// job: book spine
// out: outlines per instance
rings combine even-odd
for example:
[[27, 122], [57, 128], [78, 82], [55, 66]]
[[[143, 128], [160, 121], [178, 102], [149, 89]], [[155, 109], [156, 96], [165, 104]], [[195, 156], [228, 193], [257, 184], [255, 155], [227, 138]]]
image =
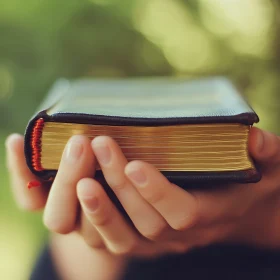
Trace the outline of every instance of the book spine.
[[28, 167], [34, 175], [44, 181], [52, 181], [57, 171], [53, 170], [43, 170], [41, 163], [41, 156], [42, 146], [41, 140], [45, 122], [51, 120], [46, 110], [44, 110], [35, 115], [29, 122], [26, 129], [25, 133], [24, 144], [24, 149], [26, 161]]
[[45, 119], [41, 118], [37, 120], [36, 120], [31, 136], [30, 143], [31, 147], [32, 167], [33, 167], [35, 171], [39, 172], [44, 170], [41, 164], [41, 159], [42, 145], [41, 141], [44, 125], [44, 120]]

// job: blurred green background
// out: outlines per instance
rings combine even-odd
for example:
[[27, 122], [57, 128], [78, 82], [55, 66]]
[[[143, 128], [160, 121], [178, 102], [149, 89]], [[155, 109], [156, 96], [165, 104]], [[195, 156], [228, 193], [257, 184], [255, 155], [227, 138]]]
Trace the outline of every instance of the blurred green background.
[[0, 181], [0, 279], [27, 279], [39, 249], [47, 235], [41, 222], [41, 214], [22, 213], [16, 207], [11, 195], [5, 165], [4, 139], [11, 132], [23, 133], [27, 122], [54, 81], [59, 77], [74, 78], [78, 77], [149, 76], [168, 75], [190, 77], [214, 75], [227, 75], [246, 96], [261, 118], [260, 127], [279, 133], [280, 69], [280, 6], [277, 0], [122, 0], [72, 0], [64, 1], [50, 0], [46, 1], [30, 0], [2, 0], [0, 7]]

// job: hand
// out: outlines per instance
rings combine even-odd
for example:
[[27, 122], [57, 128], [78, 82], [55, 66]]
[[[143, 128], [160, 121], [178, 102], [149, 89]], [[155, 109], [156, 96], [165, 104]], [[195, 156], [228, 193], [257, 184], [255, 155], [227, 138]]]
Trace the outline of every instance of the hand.
[[91, 148], [89, 138], [77, 136], [71, 139], [65, 149], [58, 173], [51, 189], [49, 184], [45, 183], [40, 187], [29, 189], [27, 187], [28, 182], [39, 180], [31, 172], [26, 164], [24, 152], [24, 140], [23, 136], [17, 134], [13, 134], [6, 139], [7, 161], [7, 166], [9, 171], [11, 184], [15, 199], [19, 207], [24, 210], [31, 211], [36, 211], [44, 209], [44, 218], [47, 228], [53, 232], [64, 234], [77, 230], [88, 240], [93, 247], [103, 247], [103, 243], [98, 233], [87, 221], [83, 213], [78, 217], [78, 213], [79, 209], [78, 200], [76, 193], [76, 186], [79, 180], [86, 177], [93, 177], [95, 172], [95, 159]]
[[[37, 179], [31, 172], [26, 165], [24, 154], [24, 141], [21, 135], [14, 134], [9, 137], [6, 142], [7, 150], [7, 164], [11, 179], [11, 183], [15, 198], [20, 208], [30, 211], [36, 211], [44, 208], [44, 223], [49, 230], [56, 233], [65, 234], [75, 232], [82, 236], [89, 246], [97, 249], [106, 248], [105, 239], [96, 229], [87, 218], [84, 211], [80, 211], [79, 207], [79, 203], [76, 191], [77, 185], [83, 186], [89, 179], [94, 177], [95, 169], [95, 158], [90, 141], [86, 137], [78, 136], [72, 137], [66, 147], [62, 157], [60, 166], [56, 177], [50, 189], [46, 184], [41, 187], [29, 189], [27, 187], [28, 182], [32, 181]], [[125, 225], [119, 229], [119, 235], [128, 232], [132, 235], [138, 238], [138, 234], [128, 225], [122, 216], [113, 206], [100, 185], [98, 185], [99, 189], [99, 195], [105, 200], [109, 207], [105, 204], [99, 212], [117, 218], [116, 220], [112, 219], [113, 222], [112, 227], [118, 227], [120, 223]], [[94, 205], [95, 200], [93, 200], [84, 193], [83, 202]], [[112, 248], [112, 252], [116, 251], [116, 254], [121, 254], [122, 248], [122, 244], [118, 244], [118, 240], [116, 240], [118, 248]], [[112, 235], [112, 243], [116, 236]], [[99, 227], [102, 223], [101, 219]]]
[[[280, 243], [279, 211], [278, 207], [280, 200], [280, 141], [278, 137], [270, 133], [254, 128], [250, 132], [249, 146], [251, 154], [260, 166], [263, 176], [262, 180], [257, 184], [234, 184], [230, 186], [208, 190], [188, 192], [171, 183], [153, 166], [144, 162], [136, 161], [128, 163], [121, 150], [113, 140], [107, 137], [99, 137], [93, 140], [92, 147], [101, 167], [106, 180], [120, 201], [138, 231], [138, 236], [121, 217], [105, 194], [101, 186], [94, 179], [84, 179], [78, 183], [78, 195], [84, 212], [88, 219], [103, 237], [108, 249], [114, 252], [142, 253], [154, 251], [159, 252], [185, 252], [194, 247], [220, 242], [237, 242], [260, 246], [278, 247]], [[109, 208], [111, 212], [103, 210]]]
[[[263, 180], [257, 184], [238, 185], [206, 191], [187, 192], [169, 182], [152, 166], [146, 163], [137, 161], [128, 163], [117, 144], [111, 139], [107, 137], [98, 137], [93, 140], [91, 149], [88, 139], [81, 137], [75, 137], [71, 139], [64, 153], [58, 173], [50, 192], [48, 199], [44, 188], [39, 188], [27, 190], [25, 184], [34, 178], [24, 163], [22, 137], [12, 136], [7, 142], [8, 149], [9, 167], [13, 163], [11, 174], [16, 196], [23, 207], [32, 210], [43, 207], [47, 199], [44, 217], [45, 223], [49, 229], [62, 233], [66, 233], [76, 230], [82, 235], [90, 246], [96, 248], [104, 247], [114, 254], [150, 256], [171, 252], [184, 252], [194, 247], [223, 241], [252, 243], [258, 245], [279, 247], [279, 232], [278, 221], [279, 211], [277, 207], [279, 196], [279, 182], [280, 142], [277, 136], [253, 128], [250, 135], [250, 151], [253, 157], [260, 163], [263, 174]], [[133, 222], [137, 230], [131, 227], [113, 205], [105, 193], [101, 185], [92, 178], [94, 174], [94, 156], [91, 150], [95, 153], [108, 183], [115, 193]], [[79, 199], [83, 210], [77, 227], [77, 216], [78, 202], [76, 194], [76, 186]], [[74, 141], [80, 147], [73, 150], [79, 157], [71, 157], [69, 151]], [[266, 231], [261, 229], [266, 225]]]

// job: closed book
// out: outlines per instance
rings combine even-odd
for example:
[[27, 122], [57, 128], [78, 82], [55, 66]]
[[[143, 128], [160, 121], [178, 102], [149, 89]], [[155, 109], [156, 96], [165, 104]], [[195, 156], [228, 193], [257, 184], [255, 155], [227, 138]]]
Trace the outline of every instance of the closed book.
[[[75, 81], [61, 80], [57, 81], [36, 114], [32, 118], [27, 127], [25, 135], [25, 152], [27, 164], [32, 172], [43, 180], [53, 180], [58, 169], [60, 160], [65, 146], [70, 137], [77, 134], [86, 136], [92, 139], [99, 135], [106, 135], [112, 137], [120, 146], [128, 160], [142, 160], [152, 164], [172, 182], [182, 186], [192, 183], [225, 182], [233, 182], [246, 183], [259, 181], [261, 176], [248, 152], [248, 139], [251, 127], [259, 120], [257, 115], [229, 80], [222, 77], [214, 77], [202, 79], [188, 80], [177, 78], [104, 79], [73, 80]], [[102, 171], [97, 167], [97, 177], [102, 177]]]

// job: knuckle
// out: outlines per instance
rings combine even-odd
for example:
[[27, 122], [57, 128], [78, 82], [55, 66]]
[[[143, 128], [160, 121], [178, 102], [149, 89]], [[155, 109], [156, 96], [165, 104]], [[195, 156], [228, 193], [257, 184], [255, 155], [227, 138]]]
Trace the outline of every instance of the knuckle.
[[180, 218], [179, 216], [174, 223], [170, 226], [177, 231], [185, 231], [196, 226], [200, 221], [201, 219], [200, 215], [201, 209], [202, 198], [198, 195], [193, 194], [194, 202], [190, 210], [186, 213], [182, 213]]
[[152, 240], [156, 240], [160, 238], [166, 230], [167, 229], [167, 225], [165, 224], [159, 224], [152, 227], [150, 227], [146, 229], [141, 230], [141, 234], [146, 238]]
[[113, 213], [113, 206], [107, 208], [102, 211], [101, 211], [93, 216], [92, 217], [92, 221], [94, 225], [98, 227], [102, 227], [106, 226], [111, 223], [112, 220], [114, 216]]
[[198, 215], [195, 213], [190, 213], [192, 214], [187, 214], [182, 216], [182, 217], [177, 219], [177, 221], [173, 224], [171, 226], [174, 230], [179, 231], [185, 231], [193, 227], [198, 223], [199, 219]]
[[99, 238], [84, 237], [84, 239], [87, 245], [92, 248], [97, 249], [105, 249], [105, 246], [102, 240]]
[[73, 231], [73, 228], [71, 224], [67, 223], [62, 223], [61, 221], [53, 220], [45, 218], [44, 219], [44, 224], [49, 231], [54, 232], [60, 234], [64, 234], [62, 235], [68, 234]]
[[123, 257], [126, 256], [130, 256], [135, 252], [136, 246], [136, 242], [132, 241], [131, 242], [121, 246], [115, 246], [109, 249], [111, 252], [113, 254], [117, 256]]
[[152, 204], [155, 204], [163, 200], [165, 196], [164, 192], [157, 190], [159, 191], [149, 192], [148, 192], [144, 194], [143, 195], [148, 202]]
[[108, 225], [110, 223], [111, 219], [109, 216], [105, 215], [104, 216], [96, 217], [94, 220], [94, 224], [99, 227], [102, 227]]
[[109, 180], [109, 184], [111, 188], [115, 191], [119, 191], [123, 190], [126, 186], [126, 181], [124, 180], [113, 180], [110, 182]]

